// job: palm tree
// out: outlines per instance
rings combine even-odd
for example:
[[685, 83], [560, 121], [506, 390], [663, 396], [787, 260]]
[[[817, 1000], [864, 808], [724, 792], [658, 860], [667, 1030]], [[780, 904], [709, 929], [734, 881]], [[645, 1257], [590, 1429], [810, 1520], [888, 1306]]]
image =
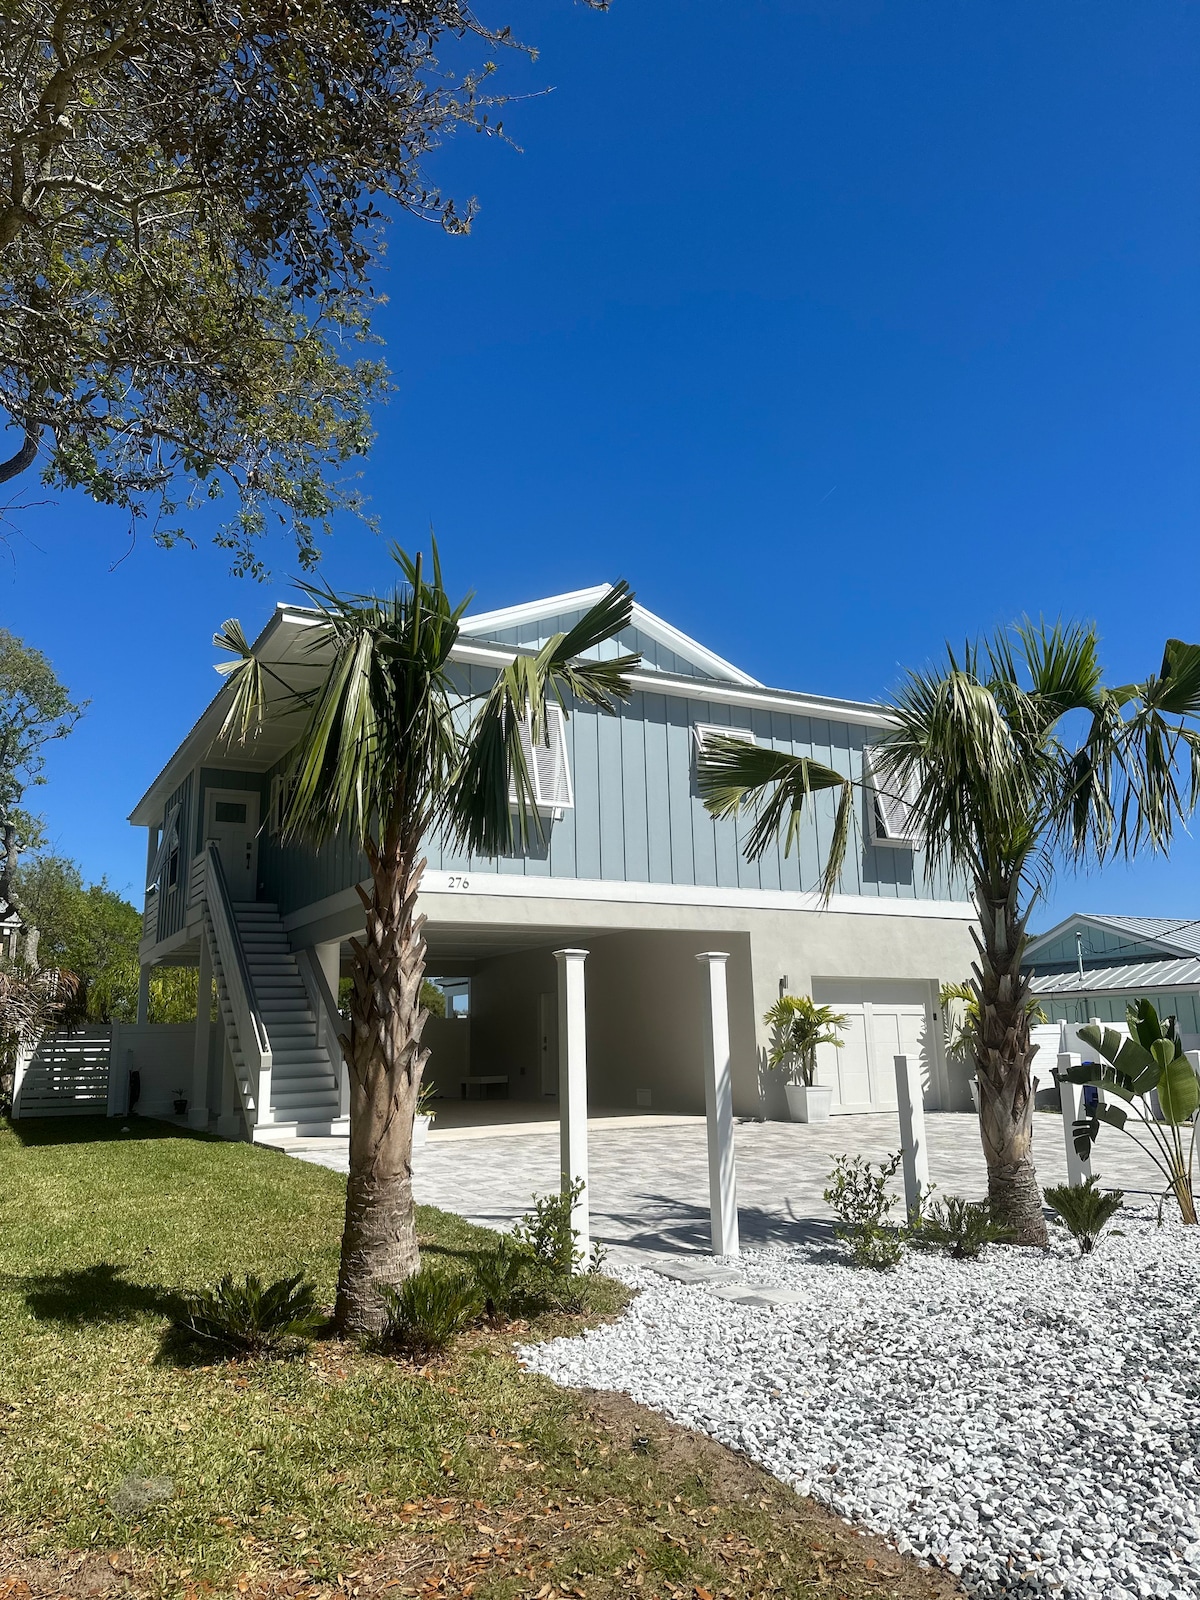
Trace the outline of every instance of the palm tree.
[[[1167, 847], [1175, 826], [1193, 809], [1200, 786], [1200, 736], [1190, 724], [1200, 711], [1200, 646], [1168, 640], [1159, 673], [1136, 685], [1106, 686], [1093, 625], [1023, 624], [968, 647], [935, 669], [909, 673], [889, 709], [891, 722], [875, 753], [875, 773], [895, 802], [908, 804], [924, 838], [926, 871], [946, 868], [967, 885], [978, 915], [973, 990], [979, 1006], [975, 1052], [990, 1202], [1023, 1243], [1042, 1244], [1047, 1236], [1031, 1154], [1033, 1098], [1029, 973], [1022, 967], [1029, 917], [1058, 859], [1077, 864]], [[707, 746], [699, 783], [710, 812], [723, 817], [750, 803], [757, 815], [745, 848], [753, 858], [786, 828], [785, 849], [795, 841], [805, 807], [819, 790], [837, 794], [835, 825], [819, 883], [826, 898], [835, 888], [853, 827], [855, 780], [809, 758], [723, 741]]]
[[434, 547], [431, 578], [416, 559], [392, 547], [404, 579], [389, 596], [337, 596], [327, 588], [300, 586], [321, 614], [310, 634], [312, 659], [321, 666], [317, 686], [296, 690], [252, 654], [237, 623], [227, 623], [215, 641], [236, 658], [224, 668], [234, 684], [225, 737], [243, 740], [263, 716], [308, 712], [291, 764], [294, 784], [282, 823], [283, 835], [319, 846], [337, 835], [353, 837], [367, 859], [370, 882], [359, 890], [365, 916], [364, 935], [352, 941], [352, 986], [344, 1051], [350, 1079], [350, 1165], [335, 1318], [343, 1333], [376, 1333], [384, 1320], [378, 1285], [402, 1281], [419, 1265], [411, 1179], [412, 1122], [428, 1052], [420, 1043], [427, 1012], [422, 997], [426, 949], [417, 901], [425, 865], [424, 846], [438, 833], [485, 857], [509, 853], [541, 829], [527, 752], [548, 740], [547, 701], [553, 699], [567, 715], [572, 701], [610, 712], [631, 693], [627, 674], [640, 660], [635, 654], [590, 661], [583, 655], [628, 625], [633, 600], [627, 584], [617, 584], [567, 633], [554, 636], [537, 654], [518, 654], [486, 693], [473, 699], [455, 687], [450, 658], [467, 602], [451, 605]]
[[763, 1023], [772, 1029], [773, 1039], [767, 1062], [772, 1069], [789, 1068], [794, 1060], [804, 1086], [812, 1087], [815, 1082], [817, 1046], [827, 1043], [842, 1049], [843, 1043], [840, 1034], [847, 1024], [848, 1018], [827, 1005], [817, 1005], [811, 997], [783, 994], [764, 1014]]

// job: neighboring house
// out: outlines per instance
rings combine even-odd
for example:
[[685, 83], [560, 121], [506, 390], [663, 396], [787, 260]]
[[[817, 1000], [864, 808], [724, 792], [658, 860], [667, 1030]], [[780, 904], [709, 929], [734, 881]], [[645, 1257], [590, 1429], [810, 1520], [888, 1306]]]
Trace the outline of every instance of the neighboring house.
[[1031, 986], [1049, 1020], [1077, 1025], [1095, 1019], [1107, 1023], [1125, 1023], [1127, 1003], [1136, 998], [1148, 997], [1161, 1015], [1175, 1015], [1186, 1049], [1200, 1047], [1200, 920], [1075, 914], [1029, 942], [1025, 960], [1033, 975]]
[[[945, 1061], [937, 1005], [938, 984], [969, 972], [971, 906], [940, 874], [926, 882], [923, 851], [902, 806], [867, 792], [838, 893], [823, 907], [814, 888], [833, 813], [822, 795], [790, 859], [777, 848], [752, 865], [742, 855], [745, 821], [713, 821], [696, 794], [696, 757], [711, 729], [816, 757], [855, 777], [887, 720], [878, 706], [769, 689], [639, 606], [631, 628], [605, 650], [641, 652], [632, 701], [611, 718], [583, 707], [551, 720], [551, 748], [538, 764], [545, 844], [504, 860], [465, 859], [432, 838], [420, 906], [427, 919], [428, 969], [454, 996], [447, 1018], [428, 1023], [429, 1077], [440, 1095], [493, 1092], [532, 1102], [557, 1093], [556, 947], [586, 948], [588, 1089], [593, 1106], [703, 1111], [703, 975], [696, 954], [727, 950], [734, 1109], [744, 1116], [785, 1115], [782, 1085], [762, 1071], [767, 1041], [760, 1017], [784, 988], [834, 1003], [851, 1018], [845, 1049], [825, 1048], [819, 1068], [840, 1113], [894, 1108], [894, 1054], [920, 1056], [930, 1108], [969, 1107], [965, 1070]], [[218, 740], [229, 691], [221, 691], [130, 815], [149, 834], [143, 980], [154, 963], [200, 964], [202, 991], [215, 974], [221, 1023], [212, 1029], [201, 1005], [189, 1117], [233, 1135], [315, 1131], [335, 1125], [344, 1106], [332, 1013], [350, 938], [361, 931], [364, 861], [349, 841], [318, 851], [280, 842], [279, 824], [298, 719], [269, 723], [249, 746], [229, 748]], [[454, 655], [464, 693], [483, 690], [503, 662], [573, 624], [605, 587], [466, 618]], [[288, 681], [312, 682], [312, 611], [281, 604], [253, 646]]]

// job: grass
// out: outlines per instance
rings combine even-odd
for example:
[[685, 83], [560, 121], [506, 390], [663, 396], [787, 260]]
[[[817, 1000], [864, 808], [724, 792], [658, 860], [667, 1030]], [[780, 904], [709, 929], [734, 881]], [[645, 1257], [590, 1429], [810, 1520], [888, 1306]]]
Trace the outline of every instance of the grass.
[[[468, 1335], [447, 1359], [421, 1369], [329, 1339], [296, 1360], [183, 1365], [165, 1335], [181, 1291], [252, 1270], [272, 1279], [304, 1269], [332, 1299], [344, 1190], [340, 1176], [259, 1148], [216, 1142], [133, 1118], [127, 1128], [101, 1120], [0, 1127], [0, 1597], [103, 1593], [117, 1585], [136, 1594], [473, 1596], [475, 1600], [560, 1596], [798, 1597], [949, 1594], [953, 1586], [867, 1541], [737, 1457], [620, 1399], [567, 1393], [520, 1371], [511, 1353], [512, 1333]], [[427, 1258], [458, 1268], [496, 1236], [425, 1207], [418, 1214]], [[113, 1503], [128, 1476], [170, 1478], [174, 1491], [167, 1502], [124, 1516]], [[618, 1309], [625, 1291], [601, 1279], [594, 1314]], [[583, 1325], [565, 1319], [516, 1332], [523, 1338]]]

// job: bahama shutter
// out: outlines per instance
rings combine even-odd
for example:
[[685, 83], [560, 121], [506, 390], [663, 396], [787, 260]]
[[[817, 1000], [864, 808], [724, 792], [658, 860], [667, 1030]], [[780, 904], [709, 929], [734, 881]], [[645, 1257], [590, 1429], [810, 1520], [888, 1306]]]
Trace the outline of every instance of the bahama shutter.
[[880, 752], [867, 746], [863, 752], [863, 778], [869, 801], [869, 831], [872, 844], [912, 847], [920, 842], [920, 829], [913, 810], [918, 786], [916, 773], [909, 773], [903, 780], [886, 769]]
[[[548, 704], [545, 709], [545, 738], [533, 741], [530, 716], [523, 717], [520, 726], [520, 738], [522, 751], [538, 810], [558, 815], [565, 809], [573, 809], [573, 790], [566, 741], [565, 717], [562, 708], [555, 704]], [[517, 802], [515, 783], [510, 789], [510, 801]]]
[[159, 883], [165, 866], [173, 850], [178, 848], [178, 823], [180, 807], [177, 803], [167, 813], [157, 851], [147, 879], [147, 889], [155, 888]]

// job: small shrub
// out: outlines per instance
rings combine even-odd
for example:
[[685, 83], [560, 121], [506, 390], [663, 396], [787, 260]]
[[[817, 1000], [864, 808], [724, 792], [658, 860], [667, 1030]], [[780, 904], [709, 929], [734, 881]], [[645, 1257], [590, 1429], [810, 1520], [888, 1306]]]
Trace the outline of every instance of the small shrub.
[[383, 1341], [414, 1355], [439, 1354], [479, 1316], [482, 1305], [476, 1283], [470, 1274], [442, 1272], [428, 1266], [424, 1266], [398, 1285], [382, 1285], [379, 1291], [385, 1305], [386, 1319]]
[[988, 1202], [972, 1202], [952, 1196], [942, 1201], [935, 1201], [923, 1209], [920, 1219], [909, 1232], [910, 1241], [921, 1246], [945, 1249], [955, 1260], [977, 1260], [985, 1244], [1010, 1242], [1016, 1237], [1013, 1228], [995, 1217]]
[[200, 1341], [251, 1354], [277, 1353], [290, 1345], [305, 1342], [313, 1336], [325, 1318], [317, 1302], [315, 1285], [299, 1274], [264, 1285], [258, 1276], [250, 1273], [240, 1284], [227, 1274], [215, 1286], [187, 1295], [174, 1327], [179, 1333]]
[[847, 1246], [856, 1265], [877, 1270], [887, 1270], [899, 1263], [902, 1253], [901, 1235], [889, 1220], [899, 1198], [887, 1192], [887, 1184], [899, 1169], [902, 1155], [898, 1152], [883, 1162], [874, 1165], [861, 1156], [841, 1156], [830, 1175], [824, 1198], [837, 1217], [836, 1237]]
[[558, 1193], [534, 1197], [534, 1207], [518, 1221], [513, 1230], [513, 1237], [518, 1245], [525, 1250], [537, 1266], [556, 1275], [570, 1276], [583, 1264], [584, 1254], [579, 1245], [579, 1235], [572, 1224], [572, 1209], [584, 1191], [584, 1182], [581, 1178]]
[[1093, 1175], [1077, 1186], [1062, 1185], [1044, 1189], [1044, 1199], [1078, 1241], [1082, 1254], [1091, 1253], [1100, 1234], [1111, 1219], [1123, 1206], [1123, 1191], [1117, 1190], [1106, 1192], [1098, 1189], [1098, 1179]]
[[493, 1251], [479, 1256], [474, 1265], [474, 1280], [479, 1299], [490, 1324], [495, 1326], [523, 1312], [536, 1309], [535, 1269], [532, 1255], [522, 1246], [504, 1237]]

